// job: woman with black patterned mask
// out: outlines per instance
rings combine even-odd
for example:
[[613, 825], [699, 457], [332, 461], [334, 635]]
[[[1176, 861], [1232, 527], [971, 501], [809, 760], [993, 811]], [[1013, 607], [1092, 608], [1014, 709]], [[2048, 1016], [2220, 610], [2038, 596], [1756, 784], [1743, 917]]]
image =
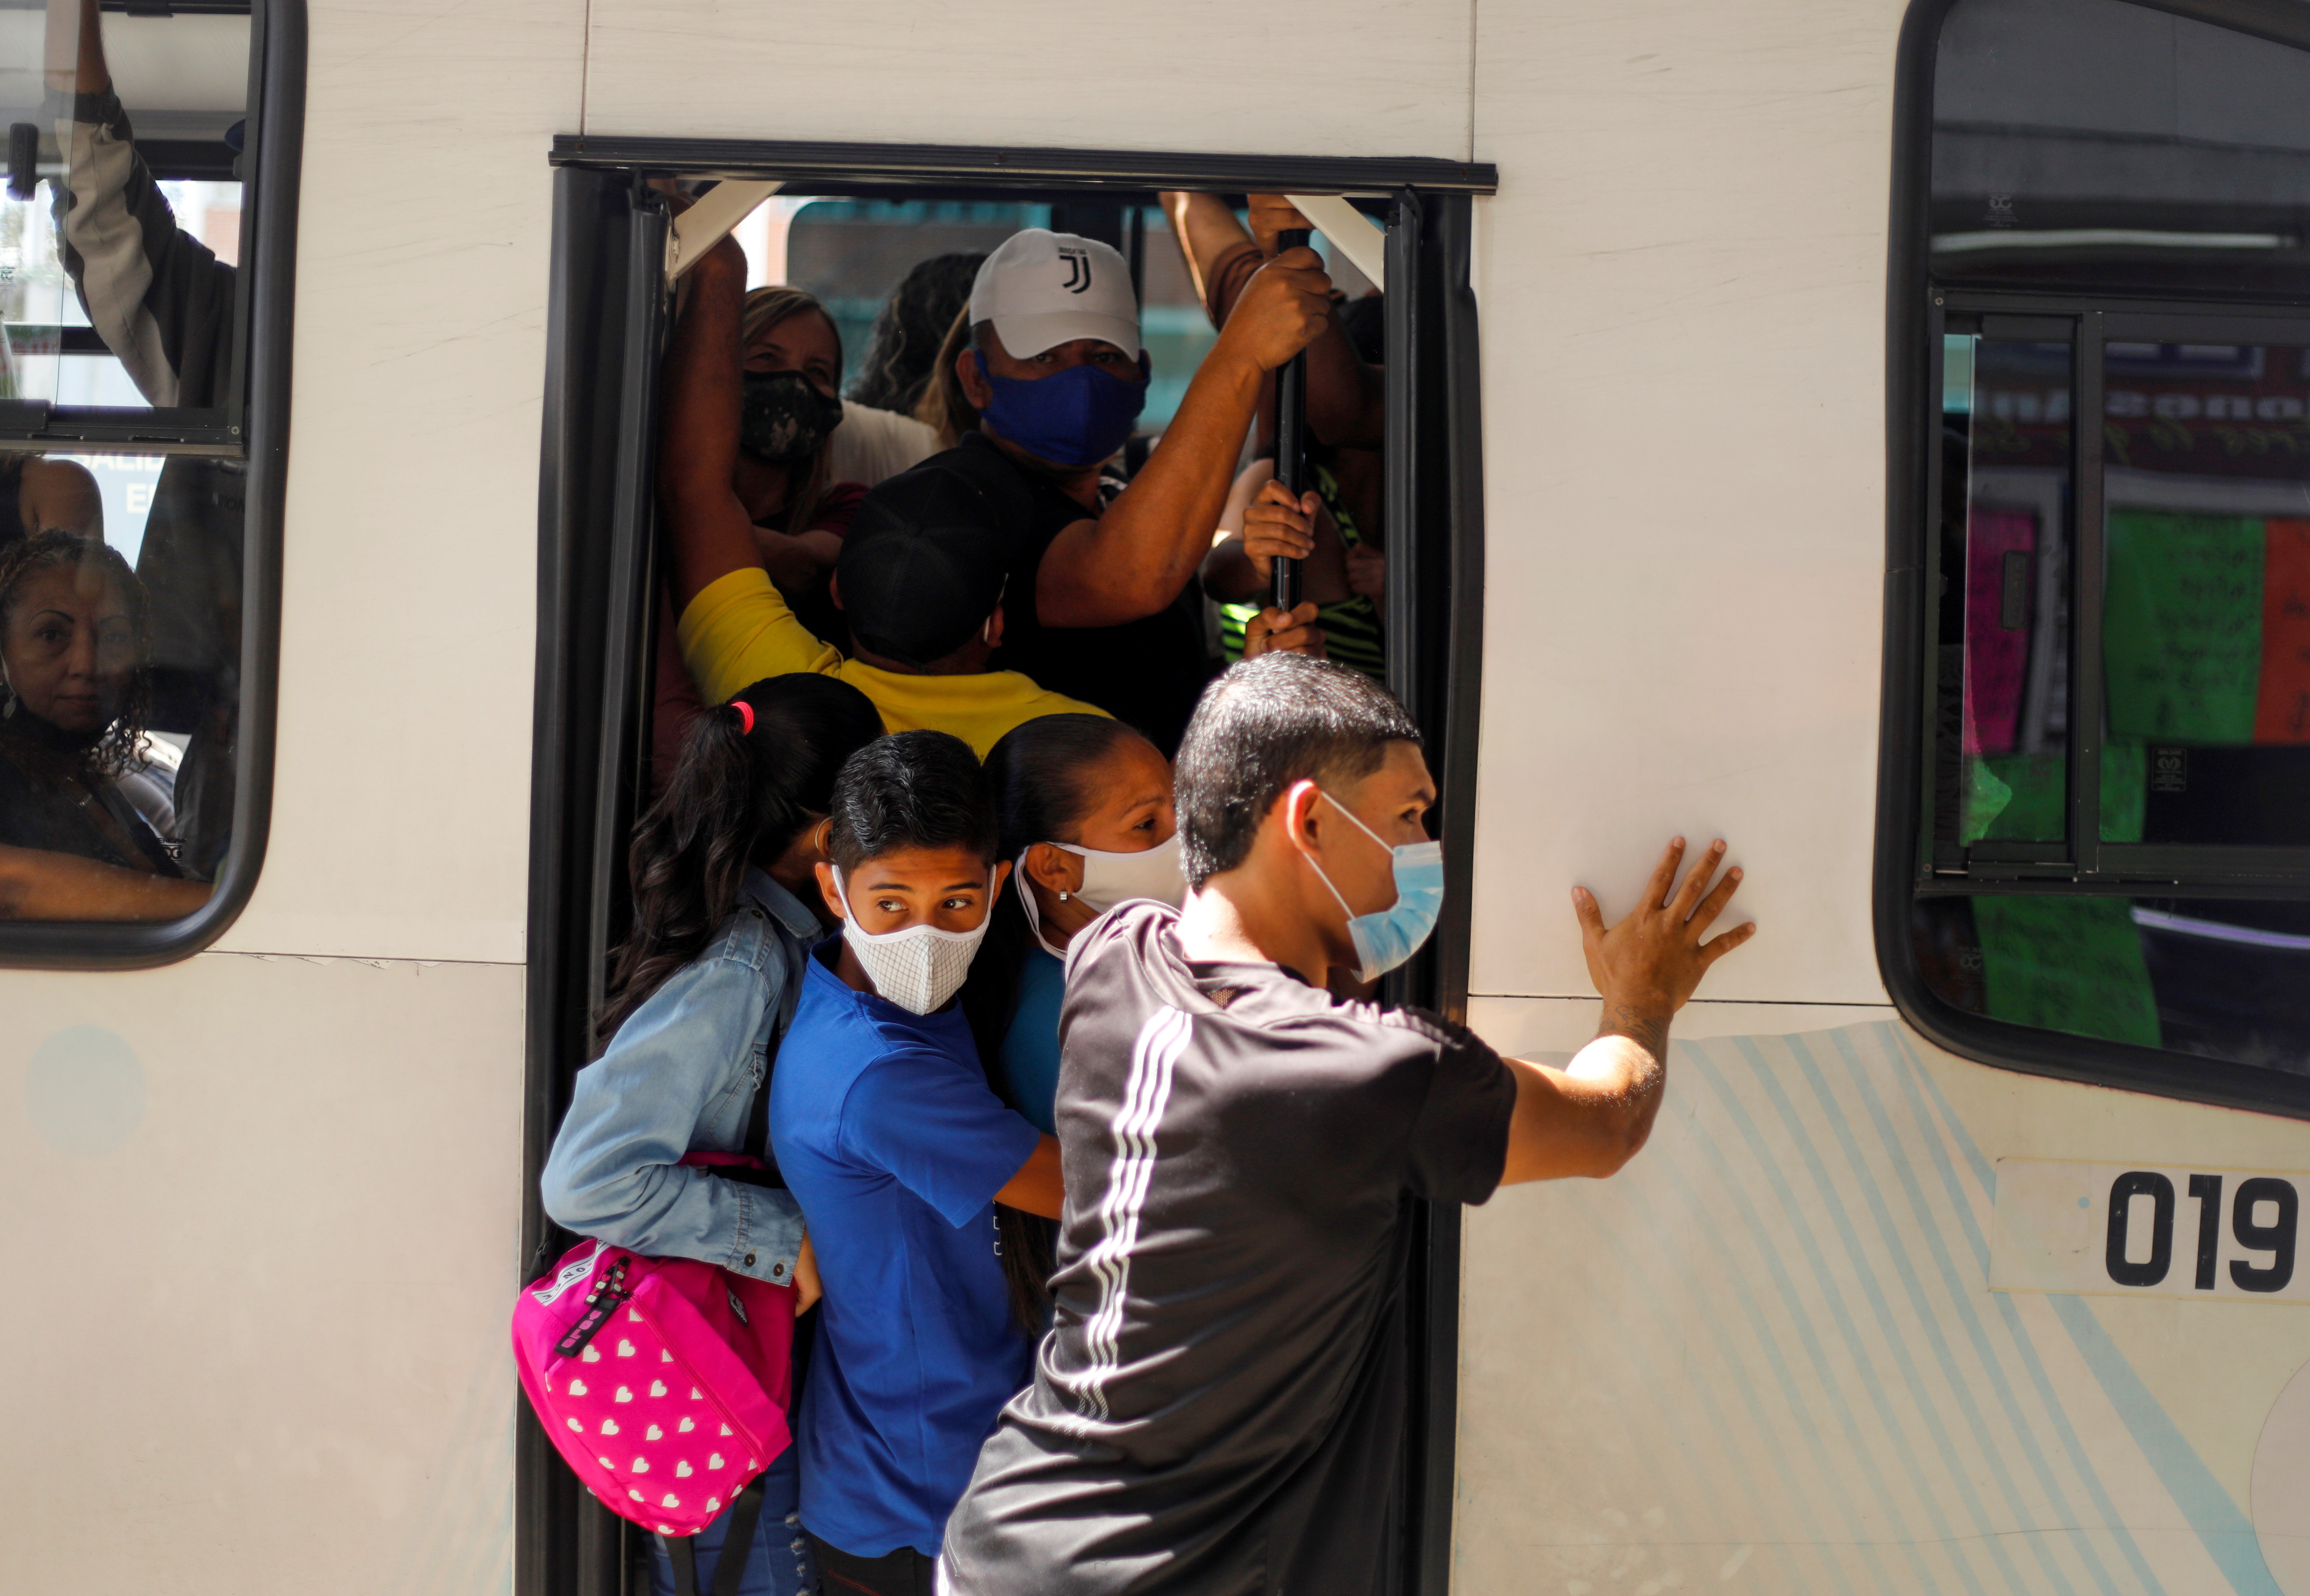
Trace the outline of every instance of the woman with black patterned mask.
[[[742, 355], [738, 453], [732, 486], [753, 523], [761, 563], [792, 611], [819, 637], [844, 646], [849, 634], [829, 596], [829, 577], [865, 486], [833, 480], [827, 445], [844, 417], [838, 388], [844, 361], [839, 333], [819, 299], [801, 289], [770, 285], [747, 293], [736, 325], [699, 326], [697, 315], [686, 311], [671, 339], [663, 380], [678, 385], [694, 363], [691, 353], [700, 339], [736, 337]], [[671, 605], [660, 614], [653, 760], [656, 784], [663, 786], [701, 701], [680, 659]]]

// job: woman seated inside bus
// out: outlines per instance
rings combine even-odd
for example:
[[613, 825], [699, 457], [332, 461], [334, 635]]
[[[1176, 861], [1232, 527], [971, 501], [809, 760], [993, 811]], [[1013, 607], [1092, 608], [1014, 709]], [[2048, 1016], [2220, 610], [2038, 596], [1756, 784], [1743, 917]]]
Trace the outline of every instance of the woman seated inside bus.
[[[839, 333], [821, 302], [803, 290], [776, 286], [753, 289], [744, 297], [737, 325], [740, 372], [738, 441], [729, 486], [751, 526], [754, 551], [788, 604], [816, 635], [842, 643], [841, 616], [829, 596], [829, 577], [865, 485], [832, 477], [829, 446], [846, 414], [837, 386], [844, 363]], [[703, 702], [682, 665], [675, 637], [674, 611], [664, 604], [659, 619], [653, 731], [653, 785], [662, 791], [681, 750], [687, 727]]]
[[1113, 718], [1056, 714], [1029, 722], [1010, 732], [993, 748], [986, 766], [996, 806], [1002, 856], [1014, 862], [962, 1000], [982, 1054], [998, 1063], [993, 1074], [1008, 1103], [1046, 1134], [1055, 1134], [1054, 1106], [1059, 1062], [1058, 1020], [1065, 950], [1072, 938], [1104, 911], [1126, 899], [1154, 898], [1177, 906], [1185, 895], [1168, 763], [1147, 738]]
[[[796, 1284], [798, 1313], [818, 1290], [797, 1201], [787, 1191], [745, 1184], [680, 1164], [687, 1153], [742, 1151], [759, 1095], [769, 1091], [757, 1062], [773, 1060], [795, 1006], [806, 950], [824, 935], [816, 877], [836, 774], [849, 755], [882, 735], [873, 706], [853, 687], [809, 673], [760, 681], [694, 721], [669, 785], [637, 826], [630, 860], [633, 929], [613, 955], [609, 996], [596, 1032], [609, 1038], [599, 1058], [582, 1070], [542, 1177], [541, 1201], [551, 1219], [570, 1230], [650, 1255], [696, 1258], [775, 1285]], [[763, 1476], [767, 1494], [743, 1576], [746, 1596], [816, 1587], [806, 1557], [791, 1551], [799, 1498], [799, 1449], [789, 1447]], [[727, 1530], [727, 1514], [697, 1538], [699, 1581], [710, 1590]], [[655, 1543], [657, 1596], [673, 1591], [672, 1560], [662, 1540]], [[795, 1563], [794, 1584], [772, 1571]]]
[[56, 529], [24, 538], [0, 552], [0, 916], [22, 919], [161, 919], [188, 914], [207, 899], [208, 885], [185, 880], [168, 846], [122, 796], [115, 784], [136, 760], [143, 742], [145, 595], [142, 585], [116, 550]]

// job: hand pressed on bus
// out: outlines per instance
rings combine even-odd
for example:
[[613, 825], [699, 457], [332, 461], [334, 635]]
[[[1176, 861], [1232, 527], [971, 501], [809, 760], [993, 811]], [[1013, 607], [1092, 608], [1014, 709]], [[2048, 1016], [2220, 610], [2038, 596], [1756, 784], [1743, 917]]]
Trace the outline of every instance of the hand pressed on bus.
[[1562, 1071], [1521, 1060], [1508, 1061], [1518, 1075], [1518, 1091], [1503, 1184], [1614, 1173], [1644, 1146], [1662, 1100], [1671, 1017], [1689, 1000], [1710, 966], [1755, 934], [1752, 922], [1703, 941], [1737, 889], [1743, 872], [1735, 866], [1711, 888], [1727, 845], [1717, 839], [1679, 885], [1675, 876], [1687, 846], [1679, 837], [1666, 849], [1635, 910], [1608, 927], [1594, 895], [1583, 887], [1573, 891], [1590, 974], [1604, 1001], [1598, 1035]]

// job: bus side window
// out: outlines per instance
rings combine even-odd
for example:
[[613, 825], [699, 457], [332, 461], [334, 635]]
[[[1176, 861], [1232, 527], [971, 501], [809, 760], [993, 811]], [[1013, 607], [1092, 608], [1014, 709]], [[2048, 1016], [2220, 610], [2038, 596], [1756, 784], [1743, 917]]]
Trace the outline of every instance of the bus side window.
[[1981, 1056], [2089, 1074], [2115, 1068], [2128, 1085], [2255, 1103], [2310, 1067], [2310, 319], [2291, 308], [2310, 287], [2310, 142], [2297, 124], [2310, 52], [2116, 0], [1960, 0], [1939, 37], [1931, 142], [1927, 419], [1928, 512], [1922, 518], [1927, 779], [1921, 783], [1901, 995], [1924, 1028]]

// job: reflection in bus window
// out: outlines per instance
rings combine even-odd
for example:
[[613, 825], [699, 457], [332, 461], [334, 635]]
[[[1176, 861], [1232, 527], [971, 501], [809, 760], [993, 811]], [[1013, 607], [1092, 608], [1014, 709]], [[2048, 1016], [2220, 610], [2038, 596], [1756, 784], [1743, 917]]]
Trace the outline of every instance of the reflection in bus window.
[[[206, 886], [188, 879], [174, 792], [178, 774], [173, 761], [147, 755], [146, 721], [152, 707], [151, 612], [143, 585], [117, 551], [69, 531], [50, 531], [21, 539], [0, 556], [0, 912], [17, 918], [159, 918], [187, 913], [205, 898]], [[162, 827], [149, 818], [155, 786], [163, 790]]]
[[6, 173], [0, 204], [0, 392], [12, 426], [57, 430], [49, 407], [159, 411], [131, 454], [100, 429], [66, 454], [0, 454], [0, 915], [13, 918], [118, 920], [178, 917], [200, 906], [231, 849], [241, 638], [245, 464], [214, 451], [183, 452], [171, 438], [239, 436], [239, 310], [250, 22], [247, 14], [104, 12], [97, 0], [52, 0], [43, 8], [0, 12], [0, 108], [33, 160]]
[[1934, 85], [1931, 264], [1936, 281], [2002, 285], [2300, 295], [2310, 283], [2310, 132], [2299, 111], [2310, 91], [2310, 55], [2218, 26], [2115, 0], [1960, 0], [1942, 24]]
[[238, 166], [245, 139], [249, 17], [226, 14], [100, 14], [97, 0], [51, 0], [46, 9], [0, 12], [0, 115], [33, 143], [37, 158], [0, 188], [0, 398], [76, 407], [218, 409], [230, 403], [242, 204]]
[[2310, 1073], [2310, 902], [2013, 895], [1922, 899], [1916, 906], [1915, 929], [1920, 967], [1935, 993], [1963, 1011], [2082, 1037], [2125, 1042], [2295, 1073]]
[[2045, 1032], [2298, 1073], [2310, 1068], [2310, 327], [2296, 307], [2310, 278], [2310, 146], [2298, 110], [2310, 84], [2310, 52], [2119, 0], [1958, 0], [1941, 25], [1933, 86], [1931, 280], [1941, 382], [1932, 440], [1939, 525], [1928, 530], [1931, 774], [1910, 927], [1922, 984], [1954, 1010]]
[[2280, 846], [2310, 844], [2310, 464], [2297, 451], [2310, 438], [2308, 347], [2291, 345], [2109, 343], [2106, 349], [2106, 591], [2103, 639], [2106, 738], [2102, 788], [2105, 841]]
[[1942, 585], [1939, 626], [1940, 694], [1935, 844], [1941, 849], [1967, 848], [1983, 840], [2060, 840], [2066, 835], [2069, 613], [2067, 565], [2071, 395], [2070, 344], [1986, 338], [1952, 333], [1944, 339]]

